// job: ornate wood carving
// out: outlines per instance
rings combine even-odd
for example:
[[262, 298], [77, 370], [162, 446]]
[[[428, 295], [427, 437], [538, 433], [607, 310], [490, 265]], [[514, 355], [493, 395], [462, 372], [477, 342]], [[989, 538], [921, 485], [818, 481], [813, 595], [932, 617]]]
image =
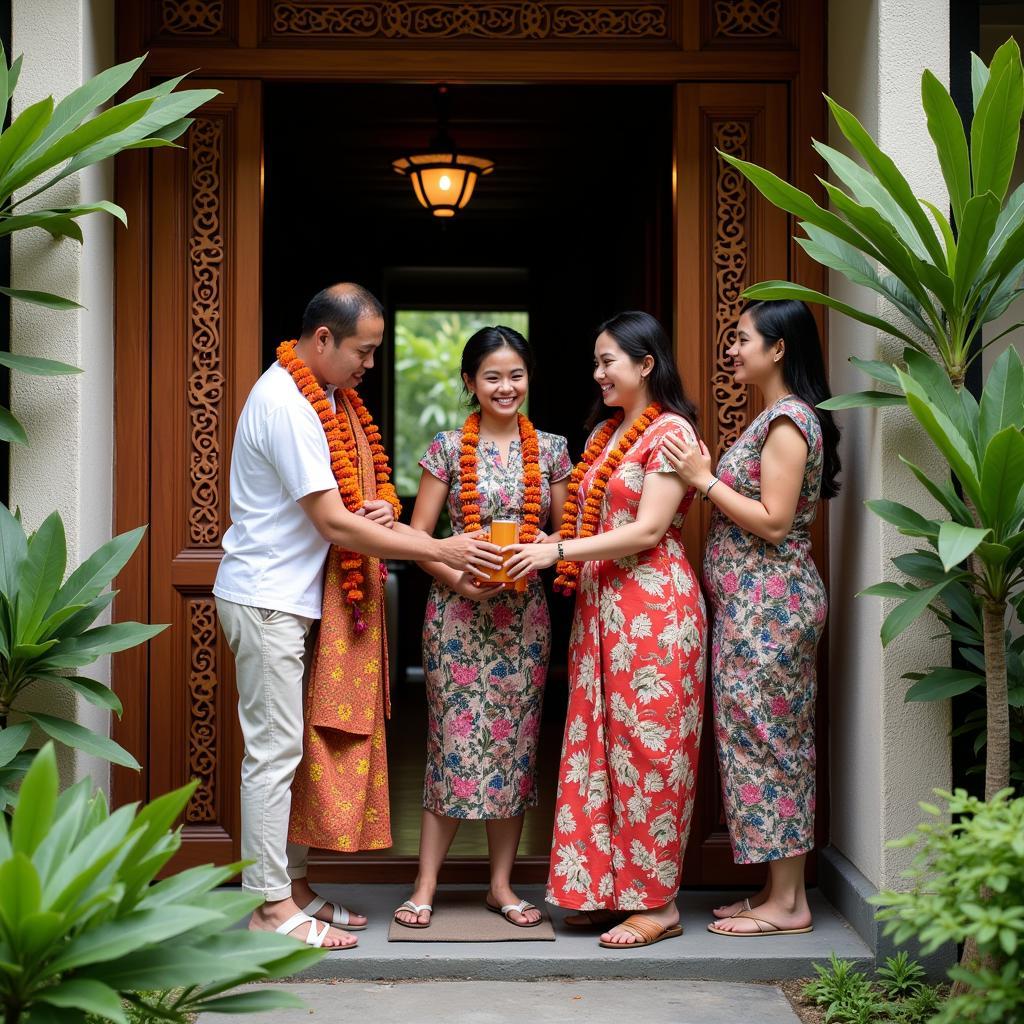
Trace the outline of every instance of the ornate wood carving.
[[216, 804], [216, 774], [218, 765], [216, 704], [219, 675], [217, 657], [217, 619], [213, 598], [203, 597], [188, 600], [190, 665], [188, 682], [189, 712], [188, 743], [190, 776], [200, 781], [186, 808], [185, 819], [188, 824], [214, 823], [218, 820]]
[[510, 2], [506, 0], [398, 0], [391, 2], [353, 2], [349, 0], [270, 0], [270, 37], [277, 38], [320, 36], [336, 41], [396, 40], [449, 41], [454, 42], [470, 40], [588, 41], [637, 43], [672, 42], [675, 19], [671, 2], [568, 3], [543, 0], [536, 2]]
[[[714, 185], [714, 233], [712, 247], [712, 263], [714, 274], [714, 368], [712, 376], [712, 391], [717, 420], [717, 451], [720, 456], [736, 441], [747, 423], [747, 389], [735, 382], [726, 354], [735, 339], [735, 328], [743, 302], [739, 296], [748, 283], [749, 243], [747, 220], [750, 199], [748, 183], [737, 170], [723, 160], [716, 159]], [[713, 146], [723, 152], [745, 159], [750, 159], [750, 122], [736, 119], [714, 121], [712, 127]]]
[[190, 139], [189, 311], [190, 369], [187, 384], [190, 433], [190, 506], [188, 512], [189, 541], [193, 546], [213, 547], [219, 544], [221, 511], [220, 489], [221, 453], [219, 432], [224, 384], [222, 369], [222, 279], [224, 256], [222, 181], [224, 122], [221, 118], [199, 117], [192, 128]]
[[211, 36], [221, 34], [225, 28], [225, 0], [161, 0], [160, 9], [160, 33], [175, 36]]
[[792, 0], [704, 0], [705, 5], [703, 23], [703, 46], [712, 48], [768, 45], [773, 47], [790, 44]]

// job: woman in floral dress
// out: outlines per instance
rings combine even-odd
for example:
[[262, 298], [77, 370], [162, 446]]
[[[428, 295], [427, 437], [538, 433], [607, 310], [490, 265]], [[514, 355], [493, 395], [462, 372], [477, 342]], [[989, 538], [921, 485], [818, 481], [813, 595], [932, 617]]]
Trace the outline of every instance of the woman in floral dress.
[[736, 863], [769, 863], [768, 880], [757, 896], [714, 910], [717, 919], [708, 929], [727, 936], [759, 936], [810, 932], [812, 923], [803, 883], [806, 856], [814, 844], [816, 655], [827, 612], [827, 595], [811, 556], [810, 531], [819, 499], [837, 494], [838, 432], [829, 413], [816, 407], [830, 396], [816, 324], [806, 304], [789, 300], [750, 303], [739, 320], [736, 338], [729, 351], [737, 383], [756, 386], [766, 406], [711, 472], [710, 454], [669, 445], [666, 452], [685, 483], [696, 487], [716, 506], [706, 546], [704, 573], [714, 612], [711, 662], [716, 736], [724, 802]]
[[[420, 563], [435, 578], [427, 604], [423, 648], [429, 715], [428, 750], [421, 831], [419, 870], [411, 898], [396, 911], [395, 920], [409, 927], [428, 927], [438, 873], [462, 819], [485, 819], [491, 860], [491, 882], [486, 905], [521, 927], [537, 925], [541, 919], [538, 909], [516, 897], [509, 882], [526, 810], [537, 803], [535, 763], [551, 637], [547, 600], [540, 580], [535, 576], [522, 588], [489, 584], [435, 563]], [[467, 342], [462, 359], [463, 382], [477, 408], [462, 429], [437, 434], [420, 464], [424, 468], [411, 526], [432, 533], [446, 503], [454, 532], [469, 532], [488, 527], [493, 519], [516, 520], [524, 541], [541, 538], [552, 507], [562, 508], [572, 467], [565, 438], [536, 430], [519, 410], [527, 398], [532, 356], [524, 337], [509, 327], [483, 327]]]
[[627, 311], [601, 326], [595, 342], [595, 379], [602, 391], [593, 419], [599, 423], [571, 480], [561, 534], [540, 545], [516, 545], [508, 570], [513, 577], [559, 562], [558, 588], [578, 591], [569, 657], [570, 695], [558, 783], [552, 862], [546, 899], [555, 904], [583, 912], [565, 919], [570, 926], [597, 925], [605, 929], [600, 944], [621, 949], [649, 944], [681, 933], [675, 900], [693, 808], [704, 689], [705, 609], [698, 582], [684, 552], [681, 528], [695, 491], [683, 485], [664, 456], [668, 439], [696, 448], [695, 410], [684, 393], [665, 332], [652, 316]]

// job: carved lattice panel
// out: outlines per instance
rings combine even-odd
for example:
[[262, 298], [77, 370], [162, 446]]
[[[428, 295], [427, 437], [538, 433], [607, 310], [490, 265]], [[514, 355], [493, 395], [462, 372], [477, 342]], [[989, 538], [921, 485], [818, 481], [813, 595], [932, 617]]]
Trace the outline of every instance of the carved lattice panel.
[[748, 47], [771, 48], [786, 47], [793, 44], [794, 17], [797, 0], [702, 0], [702, 48], [718, 48], [741, 49]]
[[148, 43], [159, 43], [184, 46], [209, 45], [234, 45], [237, 41], [238, 0], [147, 0], [145, 11], [145, 37]]

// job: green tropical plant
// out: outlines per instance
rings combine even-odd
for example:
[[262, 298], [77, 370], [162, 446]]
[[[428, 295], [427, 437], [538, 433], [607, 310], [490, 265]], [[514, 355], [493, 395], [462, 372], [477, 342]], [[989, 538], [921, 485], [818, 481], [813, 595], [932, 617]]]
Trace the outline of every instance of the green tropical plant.
[[918, 962], [911, 960], [906, 951], [899, 951], [895, 957], [887, 957], [883, 966], [878, 968], [876, 972], [879, 986], [888, 998], [893, 1000], [910, 998], [924, 987], [925, 972]]
[[[841, 396], [823, 404], [828, 408], [908, 406], [950, 467], [952, 478], [934, 480], [916, 465], [909, 468], [953, 519], [940, 522], [897, 502], [873, 502], [870, 507], [908, 534], [926, 539], [934, 551], [915, 552], [917, 570], [912, 575], [928, 584], [881, 584], [866, 592], [901, 602], [882, 625], [882, 643], [890, 642], [955, 583], [964, 584], [981, 610], [986, 690], [986, 796], [995, 795], [1009, 780], [1010, 736], [1004, 631], [1005, 606], [1021, 582], [1024, 463], [1024, 377], [1019, 359], [1001, 359], [990, 373], [980, 405], [963, 387], [966, 370], [982, 351], [983, 326], [1001, 316], [1019, 294], [1024, 262], [1024, 185], [1007, 196], [1018, 145], [1024, 100], [1024, 73], [1018, 44], [1011, 38], [997, 50], [990, 67], [974, 55], [972, 79], [974, 111], [970, 139], [948, 90], [926, 69], [922, 79], [922, 107], [949, 193], [952, 220], [936, 206], [915, 196], [905, 176], [849, 110], [826, 98], [836, 124], [862, 163], [818, 141], [813, 144], [840, 184], [821, 181], [834, 209], [824, 209], [811, 197], [765, 169], [722, 153], [769, 201], [795, 216], [806, 237], [796, 239], [812, 259], [882, 297], [892, 311], [884, 317], [795, 283], [769, 280], [745, 291], [751, 299], [788, 298], [821, 303], [900, 341], [905, 347], [900, 366], [877, 360], [850, 360], [885, 388]], [[933, 694], [967, 685], [967, 675], [943, 668], [929, 674]], [[969, 558], [968, 571], [955, 568]]]
[[[105, 211], [127, 224], [126, 213], [118, 206], [106, 200], [67, 207], [46, 207], [44, 194], [58, 182], [80, 170], [126, 150], [170, 146], [192, 123], [186, 115], [219, 93], [215, 89], [175, 91], [185, 76], [168, 80], [97, 113], [130, 80], [146, 58], [141, 57], [101, 72], [56, 104], [52, 96], [29, 105], [0, 134], [0, 238], [29, 228], [47, 231], [54, 239], [71, 238], [81, 243], [84, 237], [76, 220], [88, 214]], [[34, 375], [49, 376], [79, 373], [79, 367], [37, 356], [11, 353], [7, 345], [0, 353], [0, 366]], [[20, 56], [10, 65], [0, 45], [0, 125], [4, 121], [20, 75], [22, 60]], [[59, 310], [80, 308], [77, 302], [46, 292], [12, 288], [4, 281], [0, 292], [12, 298]], [[24, 428], [7, 408], [0, 406], [0, 441], [27, 444]]]
[[870, 899], [882, 908], [877, 915], [897, 943], [916, 935], [926, 954], [946, 943], [972, 939], [981, 958], [949, 969], [950, 977], [960, 985], [934, 1018], [935, 1024], [956, 1024], [964, 1020], [1010, 1024], [1024, 1022], [1024, 798], [1014, 799], [1009, 788], [984, 802], [959, 789], [953, 794], [936, 791], [944, 806], [921, 804], [929, 818], [909, 835], [889, 845], [915, 849], [914, 861], [906, 874], [911, 886], [904, 892], [885, 891]]
[[93, 625], [117, 594], [108, 585], [133, 554], [145, 533], [144, 527], [122, 534], [103, 545], [65, 579], [66, 545], [62, 520], [53, 512], [33, 535], [27, 537], [20, 520], [0, 504], [0, 810], [12, 800], [11, 786], [21, 777], [32, 758], [23, 749], [29, 738], [32, 723], [57, 741], [121, 765], [137, 769], [139, 765], [123, 746], [72, 721], [49, 714], [20, 710], [26, 721], [9, 725], [9, 715], [18, 697], [32, 682], [71, 690], [91, 703], [120, 715], [121, 703], [109, 686], [76, 673], [103, 655], [121, 651], [150, 639], [166, 627], [126, 621], [98, 627]]
[[231, 929], [262, 900], [258, 895], [216, 890], [242, 866], [198, 867], [155, 882], [157, 875], [180, 847], [180, 830], [170, 830], [195, 788], [195, 782], [157, 799], [141, 810], [129, 805], [110, 814], [101, 793], [92, 794], [84, 780], [59, 795], [54, 748], [49, 742], [38, 752], [22, 784], [20, 798], [9, 825], [0, 815], [0, 1002], [6, 1024], [84, 1024], [90, 1014], [116, 1024], [128, 1024], [123, 1000], [157, 1020], [183, 1023], [199, 1012], [238, 1013], [303, 1006], [296, 997], [273, 989], [227, 994], [230, 989], [246, 982], [286, 977], [320, 960], [324, 953], [277, 934]]

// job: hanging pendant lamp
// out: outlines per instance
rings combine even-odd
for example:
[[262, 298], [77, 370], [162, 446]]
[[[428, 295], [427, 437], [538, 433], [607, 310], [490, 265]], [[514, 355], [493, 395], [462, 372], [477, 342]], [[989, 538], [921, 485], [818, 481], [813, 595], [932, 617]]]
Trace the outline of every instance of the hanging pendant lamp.
[[447, 132], [447, 86], [439, 86], [437, 94], [439, 131], [432, 140], [426, 153], [412, 154], [393, 160], [392, 167], [396, 172], [410, 178], [417, 200], [436, 217], [449, 218], [467, 205], [473, 193], [478, 178], [491, 173], [494, 168], [493, 162], [484, 158], [461, 153]]

